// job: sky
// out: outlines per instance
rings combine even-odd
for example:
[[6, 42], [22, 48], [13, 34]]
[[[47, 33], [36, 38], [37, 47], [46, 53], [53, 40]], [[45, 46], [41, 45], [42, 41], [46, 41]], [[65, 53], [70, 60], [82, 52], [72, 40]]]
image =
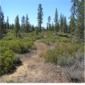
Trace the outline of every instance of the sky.
[[54, 20], [55, 11], [56, 7], [58, 11], [58, 15], [59, 17], [61, 13], [62, 14], [66, 16], [68, 22], [69, 20], [70, 15], [71, 11], [70, 13], [71, 5], [71, 0], [0, 0], [0, 4], [4, 13], [5, 19], [6, 21], [7, 16], [9, 17], [9, 21], [10, 23], [14, 23], [15, 18], [18, 14], [19, 16], [20, 20], [22, 16], [28, 14], [29, 20], [30, 23], [36, 26], [37, 24], [37, 14], [38, 4], [40, 4], [41, 2], [43, 9], [43, 26], [46, 26], [47, 20], [49, 15], [50, 17], [51, 15], [51, 22], [55, 21]]

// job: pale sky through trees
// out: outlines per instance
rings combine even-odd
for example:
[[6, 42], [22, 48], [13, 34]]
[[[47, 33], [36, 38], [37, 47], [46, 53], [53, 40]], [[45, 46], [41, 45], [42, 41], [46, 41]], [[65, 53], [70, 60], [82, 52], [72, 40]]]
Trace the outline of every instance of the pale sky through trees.
[[42, 4], [44, 16], [43, 17], [44, 21], [43, 19], [43, 26], [46, 26], [48, 16], [51, 16], [52, 21], [51, 22], [54, 20], [55, 10], [57, 7], [59, 15], [62, 13], [63, 14], [66, 16], [68, 21], [69, 21], [70, 13], [71, 4], [71, 0], [0, 0], [0, 4], [3, 10], [5, 16], [5, 20], [8, 15], [9, 17], [9, 19], [10, 23], [14, 23], [14, 18], [15, 20], [16, 15], [19, 15], [20, 20], [22, 16], [28, 14], [30, 23], [36, 25], [37, 25], [37, 14], [38, 4], [41, 3]]

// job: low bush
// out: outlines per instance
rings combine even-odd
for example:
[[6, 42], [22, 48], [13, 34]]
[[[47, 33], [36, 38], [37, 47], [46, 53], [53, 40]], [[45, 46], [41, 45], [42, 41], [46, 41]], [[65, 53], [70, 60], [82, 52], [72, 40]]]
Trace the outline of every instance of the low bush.
[[22, 53], [26, 50], [27, 51], [29, 49], [26, 48], [21, 40], [14, 40], [16, 41], [13, 40], [9, 42], [9, 48], [15, 52], [18, 53]]
[[61, 42], [63, 43], [58, 43], [56, 44], [56, 48], [48, 50], [48, 51], [44, 56], [46, 60], [46, 61], [50, 62], [64, 66], [62, 65], [72, 65], [74, 63], [75, 55], [78, 50], [79, 48], [80, 50], [80, 45], [76, 43], [77, 44], [73, 43], [65, 43]]
[[57, 64], [57, 54], [55, 50], [48, 50], [48, 51], [44, 56], [47, 62], [49, 62]]
[[17, 53], [25, 53], [29, 51], [29, 49], [31, 49], [33, 44], [33, 40], [28, 40], [22, 39], [24, 40], [18, 39], [14, 40], [4, 40], [0, 41], [0, 47], [3, 47], [8, 48], [12, 50]]
[[6, 36], [2, 38], [5, 40], [11, 40], [16, 39], [15, 33], [14, 30], [10, 30], [6, 35]]
[[0, 48], [0, 75], [11, 72], [15, 67], [14, 64], [14, 62], [16, 58], [14, 52], [11, 50], [6, 48], [2, 48], [1, 50]]

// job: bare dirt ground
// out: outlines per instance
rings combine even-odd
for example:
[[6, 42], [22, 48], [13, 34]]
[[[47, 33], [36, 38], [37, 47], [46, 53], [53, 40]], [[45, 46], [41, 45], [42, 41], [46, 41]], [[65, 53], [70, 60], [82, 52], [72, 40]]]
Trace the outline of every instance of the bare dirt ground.
[[56, 65], [50, 63], [46, 63], [40, 56], [42, 54], [46, 52], [48, 52], [46, 51], [50, 48], [48, 46], [41, 42], [37, 41], [36, 40], [35, 45], [37, 49], [34, 51], [33, 52], [22, 55], [21, 56], [22, 65], [18, 67], [14, 73], [12, 74], [5, 75], [1, 77], [0, 78], [0, 82], [17, 82], [15, 83], [19, 82], [26, 83], [33, 82], [31, 83], [35, 82], [50, 83], [50, 82], [52, 83], [56, 83], [61, 82], [61, 83], [65, 82], [69, 82], [69, 80], [65, 74], [63, 70], [60, 66], [56, 66]]

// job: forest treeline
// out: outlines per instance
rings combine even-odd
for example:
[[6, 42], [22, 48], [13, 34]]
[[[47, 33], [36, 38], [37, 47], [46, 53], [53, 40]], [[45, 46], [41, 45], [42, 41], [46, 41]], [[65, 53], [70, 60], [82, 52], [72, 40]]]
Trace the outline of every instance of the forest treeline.
[[29, 33], [29, 32], [36, 31], [36, 33], [37, 33], [43, 30], [49, 30], [53, 31], [57, 33], [57, 32], [72, 33], [72, 34], [77, 35], [77, 36], [79, 39], [83, 39], [84, 37], [84, 5], [85, 1], [83, 0], [71, 0], [72, 5], [71, 10], [70, 22], [68, 24], [66, 18], [62, 13], [59, 17], [58, 12], [57, 8], [56, 8], [54, 17], [54, 21], [55, 22], [51, 23], [51, 16], [48, 16], [47, 25], [47, 27], [46, 28], [42, 27], [42, 23], [44, 22], [43, 19], [43, 14], [44, 16], [43, 10], [44, 10], [41, 3], [40, 5], [39, 3], [37, 17], [38, 26], [36, 27], [30, 24], [28, 14], [26, 16], [22, 16], [21, 21], [21, 25], [20, 22], [18, 14], [15, 19], [15, 23], [14, 24], [10, 24], [9, 22], [9, 18], [8, 16], [6, 22], [4, 19], [4, 14], [0, 5], [0, 36], [2, 36], [2, 34], [6, 34], [8, 31], [13, 29], [15, 30], [16, 36], [18, 36], [20, 32], [24, 32]]

